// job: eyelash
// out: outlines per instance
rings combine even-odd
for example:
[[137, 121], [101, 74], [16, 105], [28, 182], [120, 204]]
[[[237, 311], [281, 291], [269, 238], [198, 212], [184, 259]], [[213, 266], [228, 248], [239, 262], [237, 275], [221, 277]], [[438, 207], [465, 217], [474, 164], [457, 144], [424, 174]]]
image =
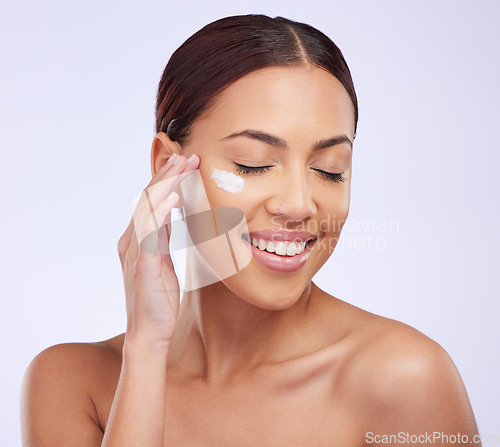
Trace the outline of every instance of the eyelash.
[[[253, 167], [242, 165], [237, 163], [233, 163], [236, 165], [236, 172], [245, 174], [258, 173], [263, 173], [268, 171], [272, 166], [267, 166]], [[319, 172], [322, 177], [328, 180], [336, 182], [344, 182], [345, 178], [340, 174], [323, 171], [318, 169], [313, 169], [318, 172]]]

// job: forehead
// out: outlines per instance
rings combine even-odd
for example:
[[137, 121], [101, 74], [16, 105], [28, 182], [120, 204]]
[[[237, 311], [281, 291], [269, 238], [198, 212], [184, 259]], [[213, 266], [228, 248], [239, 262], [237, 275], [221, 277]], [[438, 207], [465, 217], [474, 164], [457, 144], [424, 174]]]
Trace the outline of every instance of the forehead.
[[239, 127], [263, 129], [282, 134], [292, 129], [301, 129], [305, 131], [322, 133], [345, 132], [352, 138], [354, 131], [354, 112], [351, 99], [340, 81], [329, 72], [313, 66], [303, 67], [269, 67], [251, 72], [228, 86], [218, 97], [211, 108], [196, 120], [200, 122], [195, 127], [202, 132], [204, 127], [218, 129], [223, 133], [233, 131]]

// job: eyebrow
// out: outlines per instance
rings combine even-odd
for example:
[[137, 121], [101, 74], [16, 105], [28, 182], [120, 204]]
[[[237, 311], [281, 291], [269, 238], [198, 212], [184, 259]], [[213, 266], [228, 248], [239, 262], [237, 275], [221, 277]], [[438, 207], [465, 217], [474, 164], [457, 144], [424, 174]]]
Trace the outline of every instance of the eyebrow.
[[[284, 139], [255, 130], [247, 129], [245, 130], [233, 133], [221, 139], [220, 141], [226, 141], [238, 137], [246, 137], [257, 140], [284, 150], [288, 150], [288, 144]], [[353, 144], [351, 140], [345, 135], [342, 135], [315, 142], [313, 146], [313, 151], [335, 146], [347, 142], [352, 150]]]

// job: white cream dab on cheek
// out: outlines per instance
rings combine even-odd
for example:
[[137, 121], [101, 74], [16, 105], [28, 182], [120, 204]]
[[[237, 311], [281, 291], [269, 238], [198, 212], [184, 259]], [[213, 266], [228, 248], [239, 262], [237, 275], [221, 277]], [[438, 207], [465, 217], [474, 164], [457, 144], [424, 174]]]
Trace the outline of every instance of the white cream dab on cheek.
[[214, 168], [211, 177], [217, 185], [218, 187], [223, 189], [228, 192], [233, 193], [237, 193], [242, 191], [245, 183], [244, 179], [236, 174]]

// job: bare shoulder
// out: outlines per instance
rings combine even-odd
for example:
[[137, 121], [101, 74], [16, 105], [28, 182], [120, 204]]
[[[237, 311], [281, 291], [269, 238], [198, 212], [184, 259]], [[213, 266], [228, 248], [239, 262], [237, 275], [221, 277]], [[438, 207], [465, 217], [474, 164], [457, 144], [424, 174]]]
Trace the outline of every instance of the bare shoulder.
[[369, 312], [347, 302], [320, 291], [324, 300], [330, 303], [322, 308], [326, 323], [325, 328], [339, 331], [339, 335], [333, 340], [346, 342], [345, 357], [346, 366], [353, 377], [362, 372], [370, 371], [370, 375], [364, 375], [361, 383], [379, 388], [388, 382], [392, 389], [395, 384], [394, 380], [412, 380], [418, 377], [423, 378], [429, 375], [436, 379], [436, 374], [443, 374], [455, 379], [459, 378], [454, 364], [449, 355], [441, 345], [408, 324]]
[[40, 378], [48, 378], [55, 376], [59, 382], [74, 382], [81, 389], [90, 389], [98, 374], [113, 368], [119, 361], [121, 364], [121, 352], [123, 345], [123, 333], [113, 338], [99, 342], [87, 343], [79, 342], [58, 344], [45, 349], [41, 352], [32, 360], [27, 369], [25, 374], [25, 378], [29, 378], [34, 374]]
[[469, 435], [471, 440], [478, 431], [468, 396], [460, 375], [452, 359], [441, 345], [413, 327], [398, 321], [372, 314], [351, 309], [357, 316], [352, 319], [358, 322], [357, 331], [353, 331], [354, 342], [351, 356], [347, 366], [345, 383], [349, 384], [354, 400], [359, 403], [361, 418], [368, 432], [397, 433], [402, 430], [416, 434], [437, 432], [444, 433], [464, 433]]
[[49, 347], [40, 352], [32, 361], [30, 365], [41, 362], [46, 362], [47, 360], [72, 364], [80, 362], [84, 363], [91, 357], [107, 356], [119, 353], [120, 345], [123, 345], [123, 341], [124, 333], [117, 336], [106, 340], [95, 342], [74, 342], [57, 344]]
[[333, 379], [335, 392], [333, 402], [343, 401], [355, 412], [362, 432], [383, 433], [413, 432], [418, 434], [436, 432], [454, 434], [459, 432], [468, 435], [473, 446], [473, 438], [477, 433], [477, 428], [467, 392], [456, 366], [444, 348], [434, 340], [407, 324], [366, 311], [317, 289], [321, 298], [324, 333], [332, 333], [331, 360], [336, 367], [331, 369], [335, 375]]
[[[400, 396], [404, 389], [408, 394], [417, 391], [419, 386], [442, 386], [444, 381], [455, 381], [460, 380], [458, 372], [452, 360], [444, 348], [438, 343], [411, 326], [401, 322], [372, 314], [371, 321], [360, 335], [360, 339], [363, 343], [358, 346], [352, 364], [354, 370], [367, 368], [372, 373], [366, 377], [364, 383], [382, 396], [391, 397], [391, 392]], [[413, 386], [408, 388], [409, 383]]]
[[55, 445], [55, 439], [66, 445], [99, 445], [102, 435], [99, 417], [94, 398], [99, 395], [114, 382], [120, 371], [121, 359], [119, 337], [95, 343], [65, 343], [52, 346], [39, 353], [29, 364], [24, 375], [21, 392], [21, 418], [23, 445]]

